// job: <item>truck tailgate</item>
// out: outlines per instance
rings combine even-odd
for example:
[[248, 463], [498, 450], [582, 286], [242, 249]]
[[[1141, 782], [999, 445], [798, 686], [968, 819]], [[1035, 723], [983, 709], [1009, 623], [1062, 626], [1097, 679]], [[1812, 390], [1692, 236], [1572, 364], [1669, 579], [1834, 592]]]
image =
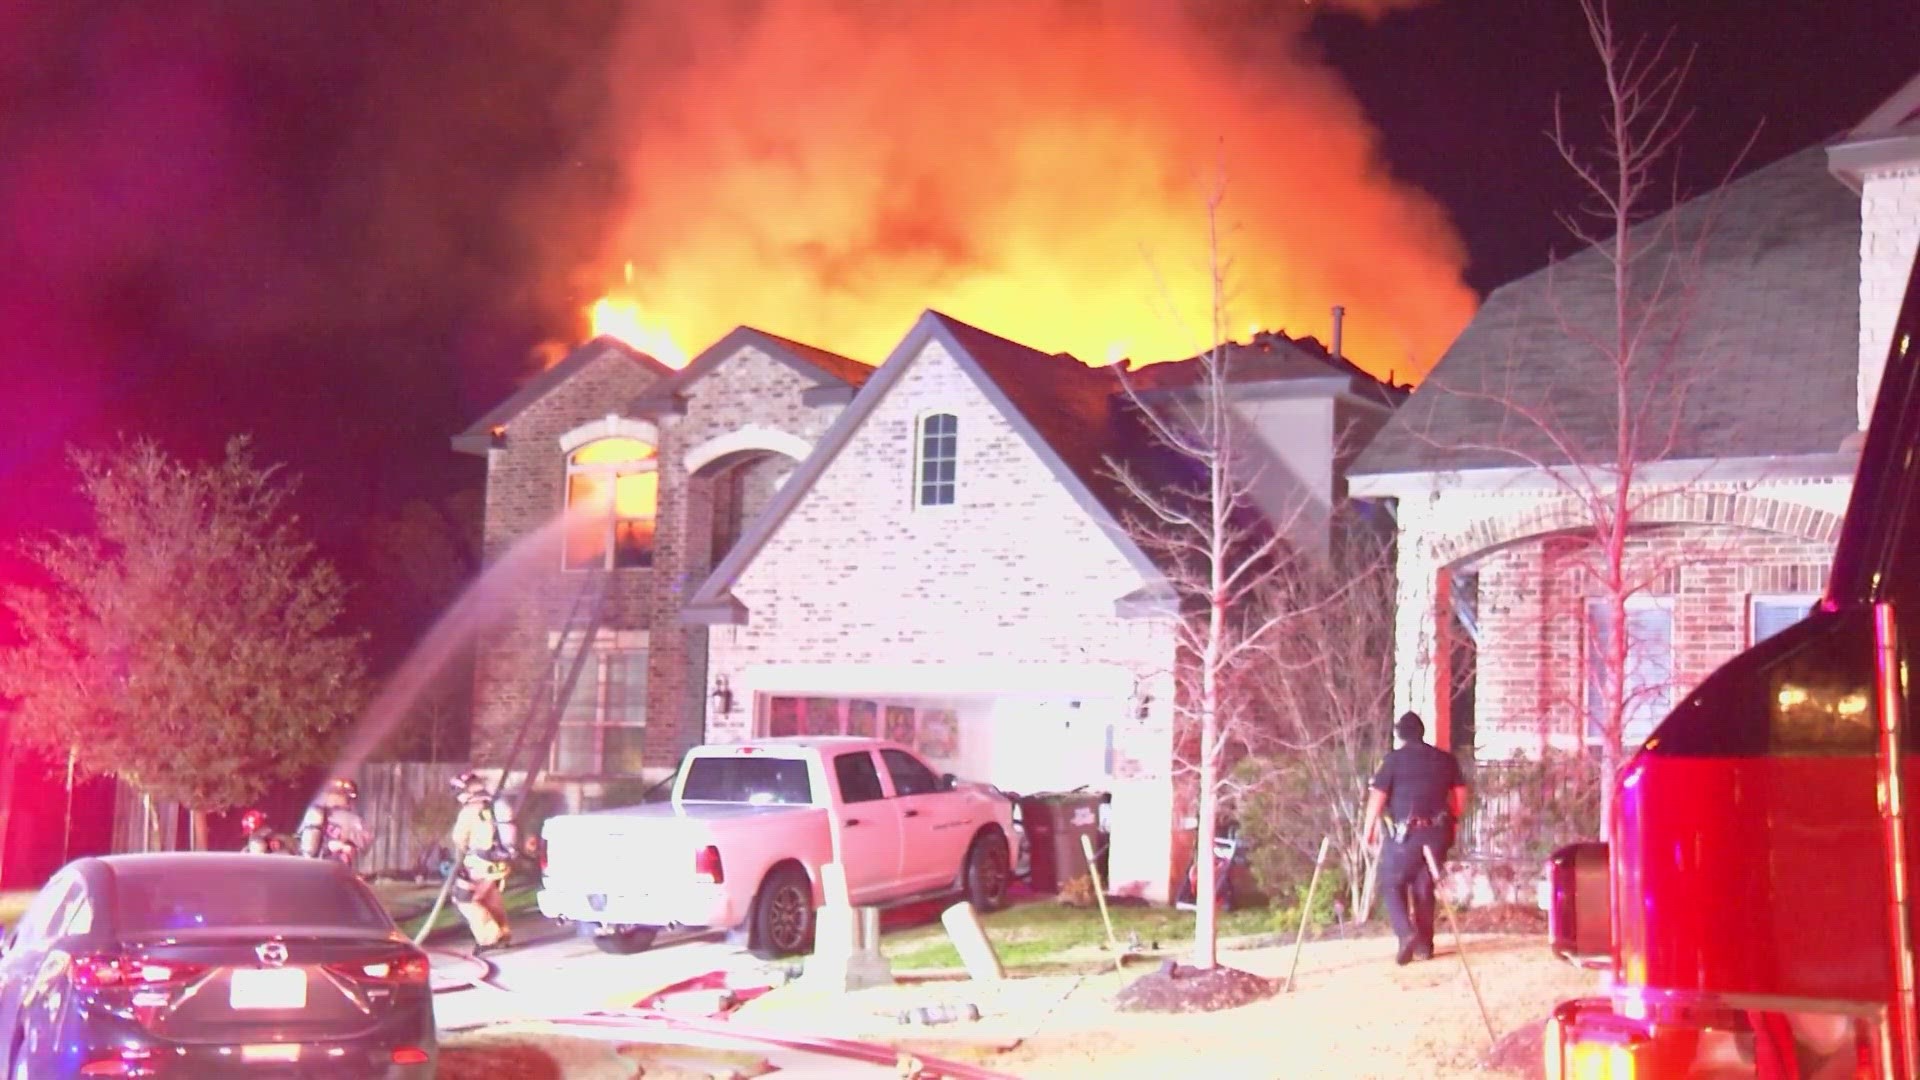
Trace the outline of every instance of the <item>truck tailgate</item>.
[[711, 844], [726, 850], [728, 836], [767, 827], [770, 817], [821, 814], [817, 808], [800, 806], [756, 806], [733, 804], [649, 805], [549, 818], [541, 829], [546, 851], [546, 880], [552, 885], [562, 884], [608, 893], [645, 892], [660, 885], [693, 881], [695, 852]]

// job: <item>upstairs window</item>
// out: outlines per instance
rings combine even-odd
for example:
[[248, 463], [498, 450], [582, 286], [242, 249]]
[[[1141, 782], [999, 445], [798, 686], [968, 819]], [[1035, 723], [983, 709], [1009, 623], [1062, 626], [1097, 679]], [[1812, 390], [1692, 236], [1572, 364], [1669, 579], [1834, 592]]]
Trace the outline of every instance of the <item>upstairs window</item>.
[[642, 440], [624, 437], [608, 437], [586, 444], [567, 458], [566, 508], [571, 518], [566, 541], [565, 566], [569, 570], [652, 566], [658, 498], [658, 474], [655, 448]]
[[923, 417], [919, 422], [917, 488], [917, 506], [953, 505], [956, 500], [957, 450], [957, 416], [947, 413], [935, 413]]

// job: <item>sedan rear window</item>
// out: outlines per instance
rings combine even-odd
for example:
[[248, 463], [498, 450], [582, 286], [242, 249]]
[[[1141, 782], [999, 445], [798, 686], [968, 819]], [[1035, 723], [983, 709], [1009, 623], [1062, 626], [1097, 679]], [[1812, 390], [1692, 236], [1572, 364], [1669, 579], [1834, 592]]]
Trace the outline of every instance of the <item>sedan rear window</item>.
[[680, 797], [682, 801], [736, 803], [763, 805], [810, 805], [813, 800], [806, 761], [765, 757], [699, 757], [690, 762]]
[[276, 857], [252, 856], [264, 864], [258, 871], [225, 868], [211, 876], [204, 867], [160, 866], [116, 867], [114, 888], [116, 927], [123, 931], [185, 930], [272, 926], [316, 927], [387, 931], [393, 924], [368, 889], [342, 874], [273, 873]]

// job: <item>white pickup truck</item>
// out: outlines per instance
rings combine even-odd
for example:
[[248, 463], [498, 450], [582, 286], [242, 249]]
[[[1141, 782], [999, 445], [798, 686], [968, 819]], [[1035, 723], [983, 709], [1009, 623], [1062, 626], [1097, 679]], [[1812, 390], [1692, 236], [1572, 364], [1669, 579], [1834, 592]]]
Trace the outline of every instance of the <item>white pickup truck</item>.
[[600, 949], [618, 954], [645, 950], [662, 928], [746, 929], [750, 948], [765, 955], [803, 952], [811, 943], [816, 908], [822, 904], [821, 865], [833, 862], [836, 831], [851, 901], [860, 906], [888, 905], [958, 893], [984, 911], [1003, 904], [1012, 876], [1011, 852], [1018, 842], [1011, 800], [996, 789], [938, 774], [909, 749], [883, 740], [847, 737], [801, 737], [696, 747], [682, 761], [669, 802], [551, 817], [543, 824], [543, 884], [537, 904], [546, 917], [588, 925]]

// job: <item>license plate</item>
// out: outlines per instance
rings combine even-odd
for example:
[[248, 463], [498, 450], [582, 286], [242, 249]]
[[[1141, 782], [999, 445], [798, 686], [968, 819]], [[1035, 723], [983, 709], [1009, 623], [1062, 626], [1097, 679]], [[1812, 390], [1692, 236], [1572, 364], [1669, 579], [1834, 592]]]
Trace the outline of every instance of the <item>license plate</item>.
[[243, 1062], [298, 1062], [301, 1047], [297, 1044], [255, 1044], [241, 1046], [241, 1058]]
[[230, 983], [230, 1005], [236, 1009], [302, 1009], [307, 1003], [307, 979], [305, 970], [297, 968], [277, 969], [239, 969], [232, 971]]

